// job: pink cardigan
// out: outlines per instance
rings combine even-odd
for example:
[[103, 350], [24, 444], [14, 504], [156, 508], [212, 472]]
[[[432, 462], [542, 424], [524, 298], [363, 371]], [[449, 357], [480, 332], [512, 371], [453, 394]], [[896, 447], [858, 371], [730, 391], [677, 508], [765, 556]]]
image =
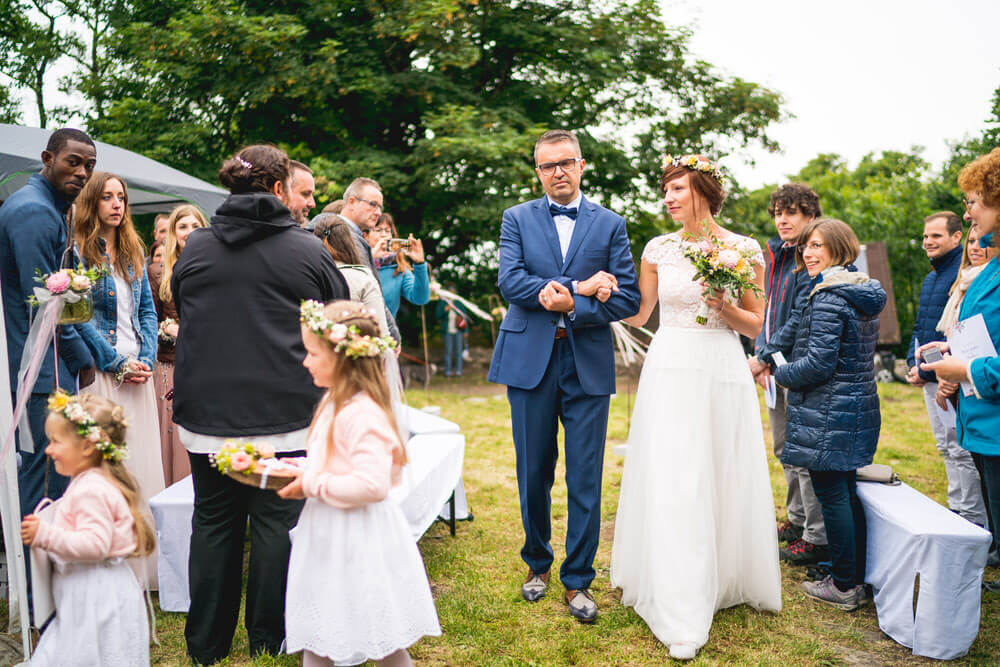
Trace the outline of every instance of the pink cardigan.
[[382, 409], [366, 394], [358, 394], [341, 408], [334, 425], [332, 451], [327, 455], [326, 451], [333, 412], [332, 404], [323, 409], [313, 428], [307, 443], [311, 458], [316, 457], [325, 462], [319, 470], [309, 470], [302, 477], [304, 495], [315, 497], [332, 506], [347, 509], [383, 500], [391, 488], [400, 482], [403, 460], [403, 449], [398, 436]]
[[134, 520], [124, 496], [98, 468], [89, 468], [73, 477], [63, 496], [53, 504], [53, 516], [50, 521], [40, 520], [36, 538], [32, 545], [56, 555], [66, 561], [98, 561], [113, 557], [132, 555], [135, 549]]

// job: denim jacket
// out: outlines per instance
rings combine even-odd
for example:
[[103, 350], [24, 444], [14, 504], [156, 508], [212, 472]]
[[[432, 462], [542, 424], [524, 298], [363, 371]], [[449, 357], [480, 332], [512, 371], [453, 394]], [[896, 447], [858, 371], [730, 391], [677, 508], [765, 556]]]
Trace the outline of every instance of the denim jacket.
[[[116, 373], [128, 358], [116, 351], [117, 331], [117, 311], [116, 284], [111, 274], [98, 280], [92, 288], [94, 307], [94, 316], [89, 322], [79, 325], [79, 331], [93, 354], [98, 368], [105, 372]], [[139, 360], [153, 369], [156, 353], [158, 324], [149, 281], [143, 266], [143, 276], [130, 281], [133, 302], [138, 307], [133, 309], [131, 319], [140, 347]], [[110, 266], [110, 259], [104, 254], [106, 265]]]

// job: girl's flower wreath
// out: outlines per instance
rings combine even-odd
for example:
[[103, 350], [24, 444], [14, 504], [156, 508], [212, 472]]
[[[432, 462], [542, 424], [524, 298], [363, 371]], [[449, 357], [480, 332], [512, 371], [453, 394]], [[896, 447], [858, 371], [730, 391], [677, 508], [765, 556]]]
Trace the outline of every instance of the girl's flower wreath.
[[323, 304], [314, 300], [306, 300], [301, 303], [300, 314], [300, 322], [313, 333], [322, 339], [329, 342], [337, 352], [343, 352], [349, 358], [379, 357], [384, 351], [396, 348], [396, 341], [388, 336], [379, 337], [361, 334], [359, 329], [353, 325], [349, 326], [331, 321], [323, 313]]
[[[77, 396], [72, 396], [60, 389], [49, 396], [48, 407], [49, 411], [59, 414], [74, 424], [78, 435], [94, 444], [96, 449], [101, 452], [103, 458], [112, 463], [122, 463], [127, 456], [127, 447], [125, 443], [114, 443], [111, 439], [81, 404]], [[122, 418], [120, 422], [123, 428], [127, 426], [127, 422]]]

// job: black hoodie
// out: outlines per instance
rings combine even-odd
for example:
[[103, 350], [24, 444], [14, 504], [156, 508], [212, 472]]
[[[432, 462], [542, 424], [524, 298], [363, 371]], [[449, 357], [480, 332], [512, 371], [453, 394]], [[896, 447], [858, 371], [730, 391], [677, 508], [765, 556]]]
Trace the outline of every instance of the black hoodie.
[[302, 299], [325, 301], [350, 298], [347, 284], [319, 239], [299, 227], [286, 207], [274, 196], [266, 193], [230, 195], [212, 218], [211, 227], [191, 232], [170, 283], [181, 324], [176, 349], [173, 421], [194, 433], [216, 436], [242, 436], [280, 434], [307, 427], [321, 393], [302, 364], [305, 354], [300, 332], [299, 310]]

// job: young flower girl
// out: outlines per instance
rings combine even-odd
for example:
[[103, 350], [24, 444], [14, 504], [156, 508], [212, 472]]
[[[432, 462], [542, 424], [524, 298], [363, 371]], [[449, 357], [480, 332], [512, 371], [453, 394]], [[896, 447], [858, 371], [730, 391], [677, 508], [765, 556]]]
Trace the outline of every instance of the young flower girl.
[[44, 519], [37, 514], [27, 515], [20, 524], [23, 543], [46, 552], [53, 563], [51, 584], [56, 615], [42, 635], [30, 665], [149, 665], [149, 630], [141, 588], [125, 558], [150, 554], [155, 547], [155, 536], [143, 510], [137, 484], [124, 467], [126, 423], [121, 406], [99, 396], [87, 394], [72, 397], [59, 390], [49, 398], [49, 414], [44, 428], [50, 441], [44, 452], [53, 459], [56, 471], [72, 478], [64, 495], [52, 504]]
[[376, 318], [361, 303], [337, 300], [325, 306], [308, 300], [301, 307], [302, 335], [307, 354], [304, 364], [317, 386], [328, 388], [317, 409], [307, 440], [308, 457], [305, 472], [278, 493], [285, 498], [308, 498], [297, 525], [293, 530], [286, 600], [287, 651], [304, 650], [303, 667], [319, 667], [335, 664], [358, 664], [367, 660], [394, 667], [412, 664], [406, 648], [425, 635], [440, 635], [441, 631], [421, 557], [400, 508], [386, 496], [399, 481], [406, 456], [391, 410], [390, 395], [382, 364], [382, 353], [393, 345], [391, 339], [380, 337]]

